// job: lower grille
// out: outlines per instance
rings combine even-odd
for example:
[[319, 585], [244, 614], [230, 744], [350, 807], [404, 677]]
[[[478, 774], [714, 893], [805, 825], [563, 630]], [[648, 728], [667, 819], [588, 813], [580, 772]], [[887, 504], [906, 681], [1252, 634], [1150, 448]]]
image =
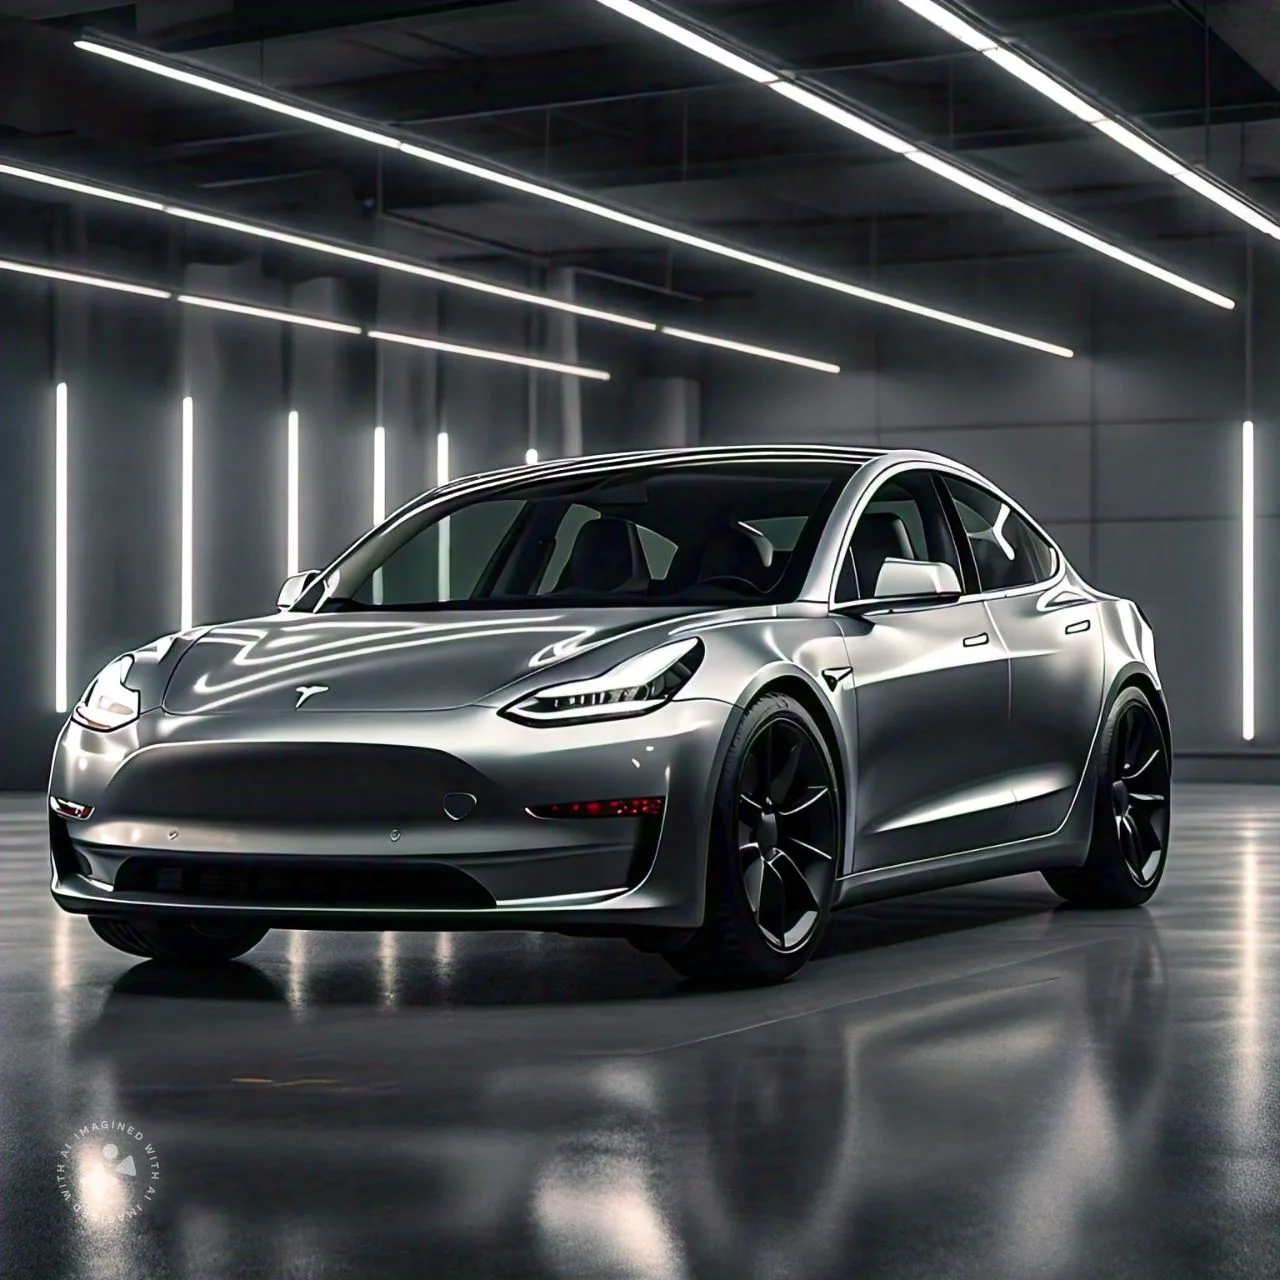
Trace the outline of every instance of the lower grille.
[[116, 892], [137, 891], [180, 900], [200, 899], [255, 906], [334, 906], [361, 908], [485, 909], [496, 906], [494, 897], [474, 879], [457, 868], [436, 863], [366, 860], [356, 863], [317, 859], [239, 861], [222, 857], [170, 859], [135, 857], [124, 860], [115, 879]]
[[495, 813], [492, 787], [480, 773], [448, 753], [427, 749], [365, 744], [246, 743], [169, 747], [137, 754], [122, 766], [101, 805], [118, 816], [173, 821], [231, 821], [272, 824], [405, 824], [444, 820], [443, 797], [453, 791], [477, 795], [488, 814]]

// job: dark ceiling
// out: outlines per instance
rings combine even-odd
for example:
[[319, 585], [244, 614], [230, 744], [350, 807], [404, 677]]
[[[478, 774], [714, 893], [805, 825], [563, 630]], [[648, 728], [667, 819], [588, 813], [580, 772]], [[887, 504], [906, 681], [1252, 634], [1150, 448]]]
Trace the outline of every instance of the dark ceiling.
[[[873, 264], [988, 257], [1061, 248], [1060, 242], [704, 61], [589, 0], [273, 0], [147, 0], [119, 6], [9, 0], [0, 3], [0, 159], [51, 166], [355, 240], [371, 239], [379, 218], [421, 224], [424, 257], [583, 266], [704, 295], [756, 287], [744, 270], [594, 220], [428, 167], [107, 63], [73, 49], [71, 39], [89, 29], [112, 33], [378, 121], [395, 123], [432, 141], [768, 252], [865, 278]], [[809, 75], [910, 132], [958, 152], [984, 170], [1178, 269], [1186, 246], [1206, 237], [1238, 235], [1240, 227], [1023, 89], [891, 0], [686, 0], [677, 10], [770, 59]], [[978, 0], [975, 13], [1142, 122], [1190, 162], [1204, 163], [1272, 209], [1280, 206], [1280, 31], [1271, 0], [1215, 0], [1205, 20], [1203, 1]], [[26, 186], [0, 186], [0, 223], [18, 204], [46, 199]]]

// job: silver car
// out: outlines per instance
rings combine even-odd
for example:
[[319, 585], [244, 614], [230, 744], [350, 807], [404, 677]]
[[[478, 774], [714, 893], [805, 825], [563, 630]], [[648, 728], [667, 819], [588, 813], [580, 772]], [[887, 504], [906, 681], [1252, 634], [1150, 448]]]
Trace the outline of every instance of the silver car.
[[1136, 907], [1151, 897], [1165, 869], [1170, 810], [1170, 730], [1148, 623], [1138, 606], [1088, 586], [1033, 519], [980, 475], [943, 457], [915, 451], [799, 446], [701, 449], [567, 460], [459, 480], [411, 502], [321, 570], [288, 580], [273, 615], [173, 634], [108, 663], [80, 700], [56, 744], [49, 791], [54, 899], [124, 953], [182, 961], [222, 961], [247, 952], [271, 929], [533, 929], [625, 939], [698, 979], [767, 982], [788, 978], [814, 952], [830, 911], [872, 899], [1036, 870], [1071, 903]]

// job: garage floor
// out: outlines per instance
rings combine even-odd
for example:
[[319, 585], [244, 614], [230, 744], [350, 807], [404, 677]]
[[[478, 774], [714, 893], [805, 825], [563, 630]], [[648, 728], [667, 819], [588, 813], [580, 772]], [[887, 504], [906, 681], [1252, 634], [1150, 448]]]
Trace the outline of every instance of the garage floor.
[[[1017, 1280], [1280, 1276], [1280, 789], [1182, 787], [1170, 871], [1150, 911], [1109, 915], [1065, 911], [1035, 877], [881, 904], [836, 918], [819, 960], [783, 989], [714, 994], [687, 989], [660, 962], [617, 944], [524, 936], [274, 934], [243, 963], [196, 979], [115, 954], [48, 900], [42, 802], [30, 797], [0, 799], [0, 1273], [25, 1280], [304, 1277], [580, 1277]], [[153, 1147], [154, 1198], [125, 1223], [87, 1222], [60, 1195], [60, 1153], [94, 1120], [133, 1124]]]

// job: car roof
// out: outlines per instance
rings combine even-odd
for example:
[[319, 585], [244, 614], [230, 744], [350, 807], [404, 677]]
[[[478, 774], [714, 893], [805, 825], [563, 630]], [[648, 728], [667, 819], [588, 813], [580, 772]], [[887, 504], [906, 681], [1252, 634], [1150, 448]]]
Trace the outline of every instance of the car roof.
[[711, 446], [587, 455], [541, 462], [459, 477], [434, 493], [440, 495], [517, 477], [524, 481], [553, 479], [602, 472], [615, 468], [649, 467], [657, 469], [693, 462], [716, 463], [845, 464], [852, 472], [873, 460], [916, 461], [922, 464], [957, 465], [943, 456], [919, 450], [853, 446], [816, 443]]

